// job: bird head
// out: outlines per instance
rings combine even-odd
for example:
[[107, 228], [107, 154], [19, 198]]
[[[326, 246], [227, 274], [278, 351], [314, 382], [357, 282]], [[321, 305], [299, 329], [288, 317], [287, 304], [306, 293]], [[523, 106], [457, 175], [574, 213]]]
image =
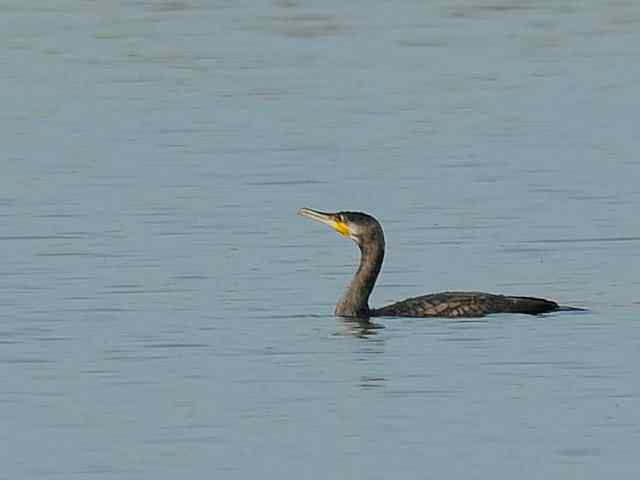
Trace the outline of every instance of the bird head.
[[365, 241], [379, 238], [383, 238], [381, 225], [374, 217], [362, 212], [343, 212], [327, 213], [305, 208], [299, 208], [298, 214], [329, 226], [343, 236], [350, 238], [359, 245], [362, 246]]

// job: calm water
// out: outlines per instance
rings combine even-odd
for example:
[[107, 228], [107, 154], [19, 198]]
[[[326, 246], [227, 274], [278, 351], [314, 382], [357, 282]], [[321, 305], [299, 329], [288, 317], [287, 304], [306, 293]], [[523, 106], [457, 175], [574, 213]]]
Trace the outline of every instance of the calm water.
[[[112, 2], [56, 1], [37, 6], [13, 0], [0, 7], [1, 166], [0, 187], [0, 375], [0, 478], [176, 479], [181, 478], [387, 479], [392, 478], [636, 478], [640, 471], [640, 295], [640, 168], [637, 125], [640, 108], [640, 4], [634, 0], [609, 2], [478, 0], [426, 2], [206, 2], [202, 1]], [[372, 305], [441, 289], [474, 289], [550, 297], [591, 311], [534, 318], [501, 314], [481, 321], [379, 319], [374, 329], [333, 318], [333, 305], [358, 260], [352, 243], [294, 214], [302, 206], [325, 210], [364, 209], [378, 216], [386, 228], [388, 255]]]

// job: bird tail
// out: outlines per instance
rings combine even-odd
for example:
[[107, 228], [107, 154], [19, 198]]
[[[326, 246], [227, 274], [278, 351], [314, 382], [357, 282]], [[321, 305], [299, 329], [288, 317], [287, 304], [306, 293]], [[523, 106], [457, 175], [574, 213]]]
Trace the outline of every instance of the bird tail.
[[532, 297], [507, 297], [512, 301], [511, 311], [515, 313], [526, 313], [539, 314], [556, 311], [565, 312], [589, 312], [589, 310], [584, 308], [562, 305], [558, 305], [556, 302], [544, 299]]
[[557, 306], [557, 311], [576, 312], [589, 312], [590, 310], [586, 308], [568, 306], [562, 305]]

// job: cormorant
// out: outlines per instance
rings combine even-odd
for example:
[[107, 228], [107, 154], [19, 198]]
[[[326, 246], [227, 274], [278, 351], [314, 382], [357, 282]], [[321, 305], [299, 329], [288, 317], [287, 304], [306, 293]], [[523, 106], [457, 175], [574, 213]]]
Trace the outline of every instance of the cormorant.
[[560, 307], [556, 302], [540, 298], [499, 295], [481, 292], [443, 292], [416, 297], [397, 302], [378, 309], [369, 309], [368, 300], [382, 266], [385, 249], [385, 240], [381, 224], [372, 216], [361, 212], [347, 212], [327, 213], [300, 207], [298, 214], [329, 226], [340, 234], [353, 240], [360, 247], [361, 255], [359, 268], [335, 308], [335, 316], [365, 318], [382, 316], [399, 317], [479, 317], [495, 313], [518, 313], [535, 315], [562, 309], [575, 310], [570, 307]]

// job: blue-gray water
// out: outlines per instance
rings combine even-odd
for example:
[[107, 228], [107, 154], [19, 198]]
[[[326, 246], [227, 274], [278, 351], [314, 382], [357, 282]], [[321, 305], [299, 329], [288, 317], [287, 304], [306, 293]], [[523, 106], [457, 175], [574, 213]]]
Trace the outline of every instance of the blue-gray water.
[[[640, 164], [637, 139], [640, 104], [640, 6], [639, 2], [474, 0], [426, 2], [259, 1], [23, 2], [12, 0], [0, 7], [1, 168], [0, 183], [0, 460], [0, 479], [93, 478], [97, 479], [256, 478], [463, 479], [636, 478], [640, 471], [640, 294]], [[333, 304], [357, 263], [357, 248], [334, 232], [295, 215], [298, 206], [324, 210], [361, 209], [376, 215], [386, 228], [388, 254], [372, 305], [439, 290], [469, 289], [542, 296], [590, 309], [586, 314], [555, 314], [540, 318], [500, 314], [482, 321], [379, 319], [380, 328], [364, 329], [332, 317]]]

